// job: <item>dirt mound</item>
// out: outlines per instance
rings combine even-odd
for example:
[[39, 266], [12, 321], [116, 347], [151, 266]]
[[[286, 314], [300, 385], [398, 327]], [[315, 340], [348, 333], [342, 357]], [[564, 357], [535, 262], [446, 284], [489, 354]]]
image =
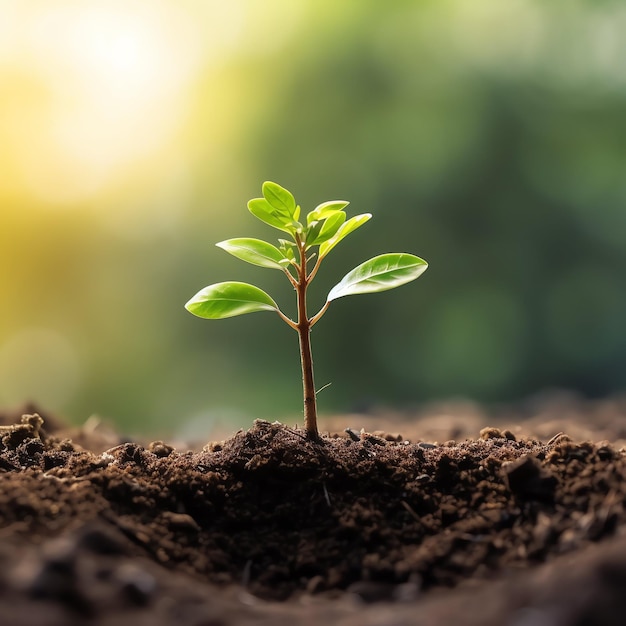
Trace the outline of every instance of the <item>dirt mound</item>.
[[[620, 536], [626, 521], [626, 457], [608, 444], [577, 443], [562, 434], [545, 443], [495, 428], [484, 428], [477, 439], [441, 444], [407, 441], [395, 435], [346, 432], [311, 443], [299, 430], [264, 421], [197, 452], [175, 450], [164, 442], [120, 444], [100, 453], [84, 449], [35, 415], [24, 415], [20, 424], [0, 427], [0, 624], [143, 624], [208, 624], [313, 622], [324, 619], [374, 623], [539, 624], [612, 624], [614, 592], [626, 578], [626, 549]], [[600, 541], [617, 535], [609, 552]], [[536, 621], [544, 615], [558, 615], [560, 621]], [[572, 594], [579, 586], [585, 595]], [[572, 575], [577, 564], [585, 568]]]

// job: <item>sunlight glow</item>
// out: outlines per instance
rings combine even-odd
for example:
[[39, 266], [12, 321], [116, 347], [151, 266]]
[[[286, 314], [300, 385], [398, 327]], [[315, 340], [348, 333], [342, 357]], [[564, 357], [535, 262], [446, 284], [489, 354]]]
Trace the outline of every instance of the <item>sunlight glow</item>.
[[122, 2], [92, 3], [72, 2], [44, 4], [30, 12], [28, 3], [21, 11], [14, 11], [9, 17], [23, 37], [0, 49], [0, 78], [3, 72], [2, 57], [11, 61], [11, 89], [1, 103], [0, 135], [11, 158], [16, 177], [8, 183], [20, 194], [51, 205], [65, 205], [81, 201], [108, 185], [120, 182], [135, 168], [139, 168], [166, 148], [180, 129], [186, 113], [186, 97], [203, 58], [200, 34], [191, 17], [171, 4], [155, 1], [151, 3], [128, 3]]

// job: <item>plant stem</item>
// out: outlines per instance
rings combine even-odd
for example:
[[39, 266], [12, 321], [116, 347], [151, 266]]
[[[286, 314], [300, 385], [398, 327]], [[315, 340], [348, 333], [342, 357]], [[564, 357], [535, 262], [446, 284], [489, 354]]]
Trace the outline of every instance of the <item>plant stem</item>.
[[297, 328], [299, 339], [302, 372], [304, 409], [304, 425], [308, 437], [315, 440], [319, 438], [317, 423], [317, 411], [311, 346], [310, 337], [311, 323], [308, 317], [306, 299], [306, 293], [308, 285], [306, 262], [306, 252], [305, 245], [299, 242], [300, 254], [300, 260], [297, 289], [298, 317]]
[[314, 439], [318, 438], [316, 397], [314, 384], [313, 367], [310, 339], [310, 327], [307, 323], [304, 327], [299, 326], [298, 331], [299, 335], [303, 382], [304, 412], [304, 421], [305, 429], [309, 438]]

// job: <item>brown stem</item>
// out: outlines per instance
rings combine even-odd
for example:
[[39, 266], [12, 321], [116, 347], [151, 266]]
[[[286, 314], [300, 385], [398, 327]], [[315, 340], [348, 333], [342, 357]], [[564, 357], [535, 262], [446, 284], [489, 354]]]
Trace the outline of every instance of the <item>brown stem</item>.
[[328, 308], [331, 302], [327, 301], [324, 305], [310, 320], [310, 327], [313, 327], [319, 320], [324, 314]]
[[306, 300], [306, 293], [308, 285], [306, 263], [306, 252], [304, 244], [299, 244], [300, 254], [299, 278], [297, 288], [298, 315], [297, 330], [298, 330], [302, 372], [304, 407], [304, 423], [307, 436], [311, 439], [319, 439], [317, 424], [317, 411], [313, 369], [313, 363], [310, 339], [311, 323], [308, 318]]
[[321, 257], [318, 252], [318, 257], [314, 266], [311, 272], [307, 278], [308, 282], [310, 283], [316, 275], [322, 260], [322, 257]]
[[304, 327], [300, 326], [298, 330], [299, 334], [303, 384], [304, 410], [304, 419], [305, 429], [309, 438], [314, 439], [318, 439], [316, 396], [314, 382], [312, 357], [310, 341], [310, 327], [307, 323]]

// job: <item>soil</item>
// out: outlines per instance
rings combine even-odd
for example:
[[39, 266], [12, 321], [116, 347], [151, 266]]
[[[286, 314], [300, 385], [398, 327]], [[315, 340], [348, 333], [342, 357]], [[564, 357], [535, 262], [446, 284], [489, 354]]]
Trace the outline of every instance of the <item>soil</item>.
[[626, 433], [626, 400], [616, 399], [592, 403], [569, 397], [536, 400], [513, 412], [507, 409], [487, 417], [474, 405], [436, 406], [411, 423], [398, 416], [343, 416], [325, 423], [329, 430], [318, 443], [307, 440], [299, 428], [258, 420], [251, 429], [201, 447], [172, 446], [163, 442], [122, 441], [116, 433], [92, 422], [73, 430], [43, 411], [1, 415], [0, 441], [0, 626], [137, 625], [177, 624], [195, 626], [318, 624], [401, 626], [405, 624], [488, 626], [586, 626], [626, 624], [626, 455], [622, 447]]

